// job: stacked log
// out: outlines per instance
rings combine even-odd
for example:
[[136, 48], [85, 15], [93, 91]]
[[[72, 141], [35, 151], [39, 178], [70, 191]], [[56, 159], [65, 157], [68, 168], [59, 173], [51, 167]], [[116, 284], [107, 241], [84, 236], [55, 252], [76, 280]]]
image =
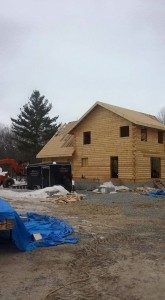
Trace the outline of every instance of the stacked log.
[[53, 195], [46, 198], [49, 198], [50, 201], [58, 203], [71, 203], [79, 201], [83, 199], [84, 197], [81, 195], [75, 194], [59, 195], [55, 195], [57, 194]]

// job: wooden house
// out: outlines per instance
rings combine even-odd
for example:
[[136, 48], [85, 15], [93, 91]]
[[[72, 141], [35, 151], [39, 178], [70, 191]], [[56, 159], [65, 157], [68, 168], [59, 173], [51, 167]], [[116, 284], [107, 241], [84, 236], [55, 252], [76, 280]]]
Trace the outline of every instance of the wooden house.
[[[156, 178], [165, 179], [165, 126], [158, 120], [154, 116], [104, 103], [100, 102], [96, 102], [78, 121], [66, 126], [67, 131], [66, 140], [62, 145], [59, 135], [53, 137], [37, 156], [44, 160], [50, 158], [56, 160], [66, 159], [72, 163], [73, 177], [77, 180], [82, 178], [91, 181], [107, 181], [112, 180], [123, 182], [149, 182]], [[70, 148], [66, 151], [67, 142], [67, 138], [70, 139]]]

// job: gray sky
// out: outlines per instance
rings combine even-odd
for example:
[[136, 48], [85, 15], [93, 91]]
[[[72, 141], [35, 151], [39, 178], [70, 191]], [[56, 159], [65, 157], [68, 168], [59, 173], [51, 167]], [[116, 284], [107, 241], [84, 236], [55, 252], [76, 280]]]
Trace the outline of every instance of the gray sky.
[[50, 116], [59, 115], [59, 121], [63, 123], [79, 119], [96, 101], [100, 101], [152, 114], [156, 115], [165, 104], [165, 0], [4, 0], [0, 0], [0, 99], [1, 123], [10, 124], [10, 117], [17, 117], [19, 110], [28, 100], [34, 90], [38, 90], [54, 105]]

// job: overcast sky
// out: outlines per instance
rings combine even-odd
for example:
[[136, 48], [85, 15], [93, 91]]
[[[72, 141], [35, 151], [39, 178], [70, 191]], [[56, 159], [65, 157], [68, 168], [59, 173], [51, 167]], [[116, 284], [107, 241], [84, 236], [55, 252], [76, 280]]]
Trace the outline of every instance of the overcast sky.
[[34, 90], [38, 90], [54, 105], [50, 116], [59, 115], [59, 121], [63, 123], [79, 119], [96, 101], [100, 101], [156, 115], [165, 104], [165, 0], [5, 0], [0, 0], [0, 109], [1, 113], [0, 123], [10, 124], [10, 117], [17, 117], [20, 108], [27, 102]]

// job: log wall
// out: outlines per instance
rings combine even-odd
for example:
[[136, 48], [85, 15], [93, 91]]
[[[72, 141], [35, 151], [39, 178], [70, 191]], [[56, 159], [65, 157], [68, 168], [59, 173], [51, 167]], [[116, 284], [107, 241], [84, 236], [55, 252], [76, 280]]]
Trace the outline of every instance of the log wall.
[[[158, 144], [158, 130], [149, 128], [147, 130], [147, 142], [141, 141], [141, 127], [135, 125], [123, 118], [99, 106], [97, 106], [90, 114], [86, 116], [74, 131], [74, 140], [75, 152], [74, 152], [72, 165], [73, 175], [75, 179], [82, 178], [105, 181], [111, 179], [111, 173], [110, 158], [113, 156], [118, 156], [118, 179], [122, 181], [132, 181], [136, 182], [145, 181], [151, 181], [151, 170], [150, 157], [161, 157], [161, 178], [165, 178], [165, 144]], [[129, 126], [129, 137], [120, 137], [120, 126]], [[91, 144], [83, 144], [83, 132], [87, 132], [91, 131]], [[82, 166], [82, 159], [87, 158], [85, 166]]]
[[[73, 158], [73, 174], [75, 178], [87, 178], [105, 180], [110, 180], [110, 160], [111, 156], [118, 156], [119, 168], [119, 177], [127, 179], [132, 178], [133, 174], [132, 159], [132, 124], [128, 121], [113, 113], [101, 107], [96, 107], [94, 111], [89, 114], [80, 124], [75, 130], [74, 134], [75, 152]], [[129, 126], [130, 133], [128, 137], [120, 137], [120, 126]], [[91, 144], [83, 145], [83, 132], [88, 132], [89, 130], [91, 133]], [[82, 167], [82, 158], [88, 158], [88, 166]]]

